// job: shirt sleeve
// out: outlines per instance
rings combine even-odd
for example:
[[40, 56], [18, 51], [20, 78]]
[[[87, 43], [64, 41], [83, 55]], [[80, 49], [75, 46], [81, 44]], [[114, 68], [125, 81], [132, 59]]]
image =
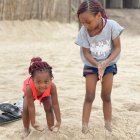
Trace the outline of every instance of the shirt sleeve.
[[112, 31], [112, 40], [118, 37], [119, 36], [120, 36], [124, 29], [122, 26], [115, 21], [113, 21], [112, 24], [111, 33]]
[[89, 48], [90, 48], [90, 46], [88, 40], [86, 30], [84, 26], [82, 26], [80, 30], [76, 39], [75, 44], [79, 45], [80, 47]]

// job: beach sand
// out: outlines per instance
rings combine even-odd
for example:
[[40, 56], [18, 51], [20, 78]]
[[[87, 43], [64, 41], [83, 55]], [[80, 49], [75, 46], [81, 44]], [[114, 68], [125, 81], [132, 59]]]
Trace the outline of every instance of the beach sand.
[[[46, 128], [45, 132], [38, 132], [32, 128], [30, 134], [25, 140], [101, 140], [140, 140], [140, 53], [139, 49], [140, 39], [140, 10], [108, 10], [110, 17], [117, 20], [120, 24], [124, 26], [125, 30], [121, 36], [122, 44], [122, 49], [121, 58], [118, 63], [118, 74], [114, 77], [114, 81], [112, 93], [113, 118], [112, 122], [113, 126], [113, 133], [105, 132], [102, 109], [102, 102], [100, 96], [101, 85], [98, 81], [96, 92], [96, 99], [94, 101], [89, 124], [90, 132], [85, 135], [81, 133], [81, 123], [83, 103], [85, 94], [85, 80], [82, 75], [82, 71], [83, 65], [80, 59], [79, 52], [79, 47], [74, 44], [74, 42], [78, 32], [78, 26], [76, 23], [68, 24], [62, 24], [55, 22], [38, 21], [34, 20], [21, 22], [22, 21], [1, 21], [0, 24], [0, 102], [8, 101], [12, 104], [22, 98], [22, 89], [23, 81], [29, 76], [28, 71], [29, 64], [32, 57], [40, 56], [44, 60], [48, 62], [53, 67], [54, 81], [57, 87], [62, 119], [62, 125], [59, 133], [48, 132], [45, 115], [43, 110], [43, 106], [40, 106], [39, 102], [35, 100], [36, 108], [36, 119]], [[23, 129], [22, 120], [5, 125], [0, 126], [0, 140], [20, 140], [20, 134]]]

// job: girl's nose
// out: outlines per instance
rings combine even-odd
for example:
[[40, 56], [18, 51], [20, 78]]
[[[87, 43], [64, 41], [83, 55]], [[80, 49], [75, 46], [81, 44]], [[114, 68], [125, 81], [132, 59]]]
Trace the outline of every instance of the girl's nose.
[[45, 83], [44, 85], [43, 83], [39, 85], [40, 88], [44, 88], [45, 87]]

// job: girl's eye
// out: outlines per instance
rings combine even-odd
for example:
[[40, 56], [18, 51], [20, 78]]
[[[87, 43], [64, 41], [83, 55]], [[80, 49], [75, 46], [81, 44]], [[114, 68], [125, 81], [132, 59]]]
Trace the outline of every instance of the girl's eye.
[[90, 24], [90, 22], [85, 23], [88, 24]]
[[48, 82], [49, 81], [45, 81], [46, 85]]
[[88, 25], [91, 25], [93, 23], [89, 22], [88, 21]]

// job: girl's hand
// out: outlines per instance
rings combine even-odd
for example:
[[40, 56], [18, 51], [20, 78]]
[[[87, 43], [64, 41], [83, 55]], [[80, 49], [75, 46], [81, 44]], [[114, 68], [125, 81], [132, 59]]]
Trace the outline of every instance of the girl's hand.
[[33, 126], [36, 130], [41, 131], [41, 132], [45, 130], [43, 126], [41, 126], [37, 121]]
[[103, 61], [98, 64], [98, 77], [101, 82], [102, 82], [102, 76], [103, 78], [105, 68], [108, 66], [109, 62], [109, 60], [107, 59]]
[[105, 60], [101, 62], [100, 62], [102, 69], [105, 69], [109, 64], [109, 60], [107, 59]]
[[101, 62], [98, 66], [98, 77], [101, 82], [102, 82], [102, 78], [104, 73], [104, 68], [103, 70]]
[[58, 122], [56, 124], [50, 128], [53, 132], [58, 132], [60, 128], [60, 124], [62, 123]]

